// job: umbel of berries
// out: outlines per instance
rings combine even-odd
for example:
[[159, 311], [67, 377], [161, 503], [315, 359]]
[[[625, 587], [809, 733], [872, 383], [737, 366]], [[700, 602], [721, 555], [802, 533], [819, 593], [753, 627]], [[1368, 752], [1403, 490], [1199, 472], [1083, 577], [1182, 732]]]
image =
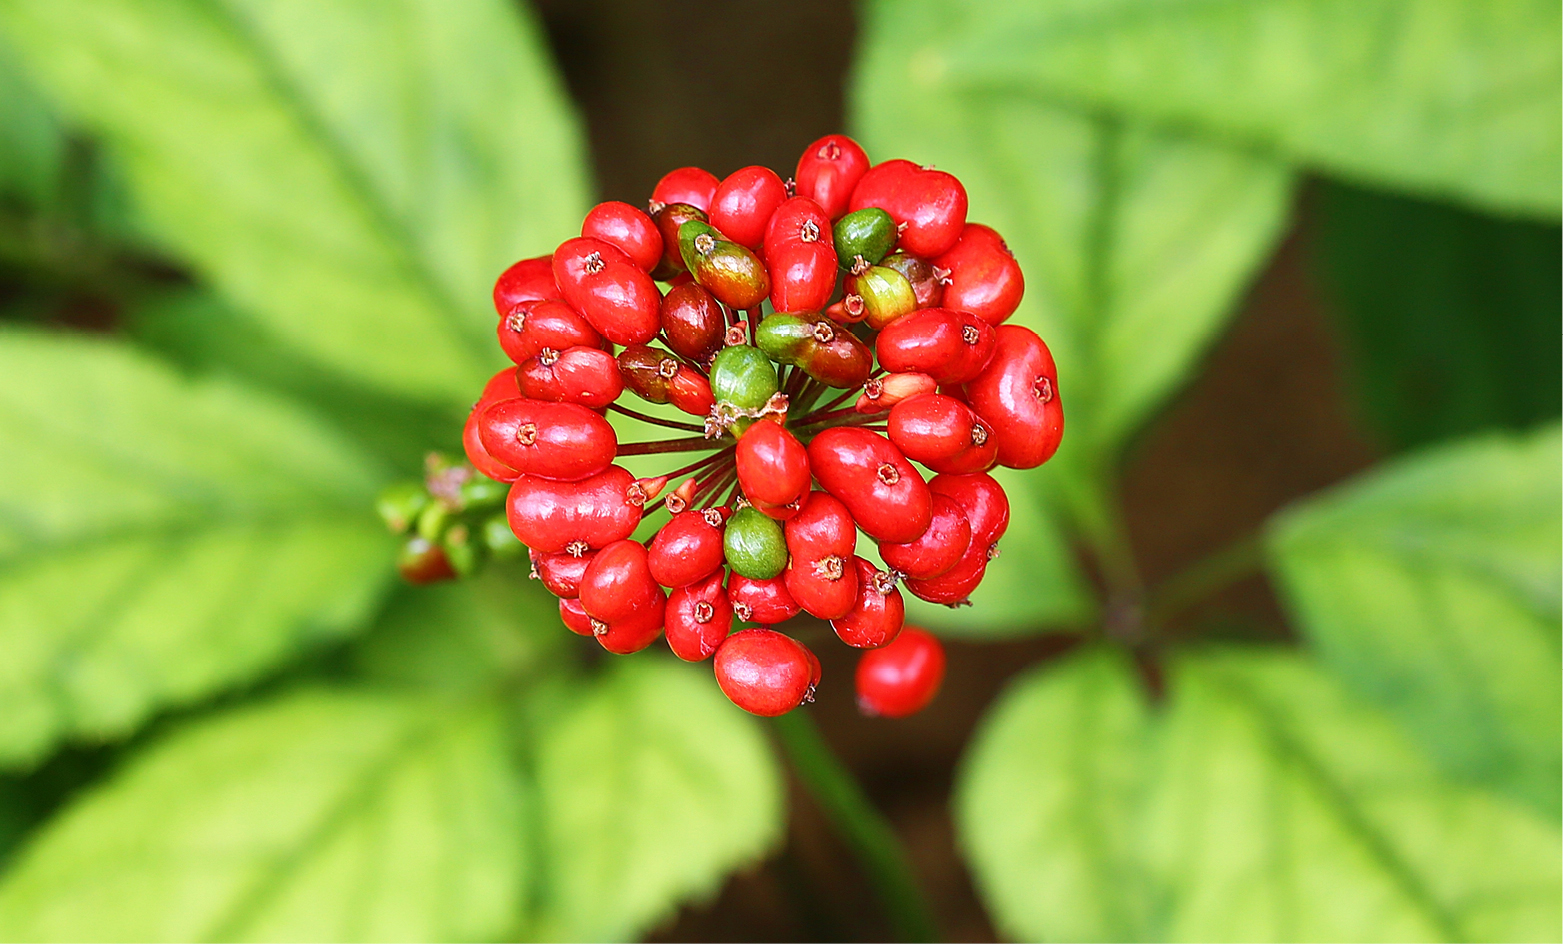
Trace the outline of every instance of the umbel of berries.
[[[699, 168], [674, 169], [658, 183], [645, 206], [600, 203], [551, 255], [517, 262], [494, 287], [497, 343], [513, 363], [487, 382], [467, 420], [463, 440], [474, 480], [508, 483], [504, 521], [530, 554], [534, 576], [558, 597], [562, 623], [616, 653], [633, 653], [662, 637], [682, 660], [713, 659], [717, 682], [735, 703], [756, 714], [779, 715], [812, 698], [821, 670], [812, 651], [773, 627], [803, 612], [829, 623], [844, 644], [868, 651], [892, 645], [904, 628], [904, 593], [949, 606], [963, 606], [982, 580], [1008, 523], [1008, 502], [991, 469], [1035, 467], [1055, 454], [1064, 428], [1056, 368], [1046, 343], [1028, 328], [1007, 323], [1025, 292], [1022, 271], [997, 231], [969, 219], [962, 183], [949, 172], [895, 158], [875, 165], [852, 138], [832, 134], [809, 145], [788, 177], [764, 167], [744, 167], [721, 179]], [[866, 711], [893, 716], [919, 709], [937, 688], [943, 652], [921, 632], [917, 640], [867, 662], [859, 683]], [[415, 527], [406, 573], [415, 580], [469, 573], [477, 552], [456, 563], [444, 531]], [[876, 560], [857, 555], [860, 532], [877, 545]]]

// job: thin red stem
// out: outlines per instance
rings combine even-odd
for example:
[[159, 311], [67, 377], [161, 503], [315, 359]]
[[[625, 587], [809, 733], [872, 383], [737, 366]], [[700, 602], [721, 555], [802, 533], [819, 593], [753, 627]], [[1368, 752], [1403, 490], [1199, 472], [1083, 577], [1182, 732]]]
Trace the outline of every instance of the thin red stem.
[[671, 429], [694, 432], [703, 432], [703, 426], [655, 417], [632, 410], [615, 403], [609, 403], [608, 409], [637, 420], [653, 425]]
[[862, 414], [852, 407], [831, 411], [822, 409], [805, 416], [798, 420], [796, 425], [800, 426], [817, 425], [834, 419], [852, 416], [865, 416], [869, 414]]
[[819, 407], [816, 412], [823, 413], [835, 408], [850, 398], [861, 393], [862, 386], [849, 389], [829, 402]]
[[736, 447], [728, 446], [721, 450], [679, 469], [666, 473], [666, 475], [670, 480], [683, 475], [690, 474], [709, 466], [715, 465], [725, 458], [730, 458]]
[[621, 443], [617, 450], [617, 456], [626, 456], [684, 452], [719, 448], [713, 442], [702, 436], [689, 438], [647, 442]]

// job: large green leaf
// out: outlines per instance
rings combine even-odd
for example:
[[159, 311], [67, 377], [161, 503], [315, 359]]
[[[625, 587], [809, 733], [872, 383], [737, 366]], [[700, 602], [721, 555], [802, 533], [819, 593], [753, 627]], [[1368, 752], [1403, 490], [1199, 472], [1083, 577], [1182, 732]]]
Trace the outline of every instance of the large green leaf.
[[9, 208], [4, 205], [11, 202], [34, 204], [45, 202], [53, 194], [64, 150], [64, 134], [46, 103], [22, 73], [12, 51], [0, 42], [0, 213]]
[[191, 701], [271, 668], [306, 644], [350, 631], [364, 622], [387, 575], [391, 543], [368, 512], [379, 471], [307, 416], [287, 404], [225, 382], [185, 383], [148, 358], [111, 343], [7, 331], [0, 336], [0, 619], [0, 760], [12, 763], [37, 757], [62, 737], [105, 738], [125, 734], [160, 706]]
[[606, 677], [539, 733], [537, 768], [549, 869], [544, 879], [545, 913], [534, 934], [542, 940], [620, 940], [632, 938], [669, 914], [682, 899], [713, 894], [729, 870], [756, 860], [779, 840], [783, 821], [782, 782], [776, 759], [754, 721], [724, 699], [706, 667], [690, 667], [649, 656], [616, 664]]
[[1388, 718], [1352, 696], [1302, 656], [1280, 652], [1232, 651], [1178, 660], [1169, 675], [1169, 706], [1153, 717], [1135, 691], [1126, 663], [1096, 653], [1073, 656], [1021, 679], [978, 734], [957, 793], [959, 826], [982, 890], [1002, 929], [1019, 940], [1555, 940], [1559, 933], [1560, 844], [1554, 824], [1524, 806], [1443, 777]]
[[106, 137], [123, 161], [150, 224], [238, 306], [256, 315], [276, 334], [324, 364], [392, 391], [453, 402], [468, 401], [494, 358], [487, 290], [502, 267], [523, 255], [549, 251], [579, 218], [584, 190], [580, 142], [535, 28], [504, 0], [316, 3], [245, 0], [18, 0], [0, 7], [0, 23], [43, 85], [75, 119]]
[[1319, 651], [1354, 687], [1394, 712], [1449, 769], [1463, 776], [1513, 792], [1558, 816], [1560, 763], [1560, 601], [1563, 597], [1563, 476], [1556, 425], [1525, 438], [1493, 435], [1425, 451], [1294, 507], [1273, 522], [1268, 545], [1288, 604]]
[[315, 691], [256, 704], [197, 722], [159, 743], [47, 824], [0, 886], [0, 936], [14, 940], [456, 940], [498, 938], [519, 918], [528, 866], [521, 802], [524, 794], [494, 712], [344, 692]]
[[1328, 183], [1320, 191], [1317, 251], [1355, 362], [1354, 379], [1369, 417], [1393, 444], [1406, 446], [1500, 425], [1518, 429], [1558, 416], [1563, 354], [1558, 335], [1558, 313], [1563, 307], [1563, 264], [1559, 257], [1560, 232], [1557, 225], [1494, 218], [1456, 208]]
[[1496, 209], [1558, 218], [1560, 195], [1560, 18], [1558, 4], [1543, 0], [1263, 0], [1217, 4], [1201, 0], [1078, 0], [1042, 4], [1010, 0], [970, 5], [981, 13], [942, 62], [954, 84], [1034, 90], [1085, 107], [1112, 110], [1228, 136], [1350, 178], [1458, 198]]

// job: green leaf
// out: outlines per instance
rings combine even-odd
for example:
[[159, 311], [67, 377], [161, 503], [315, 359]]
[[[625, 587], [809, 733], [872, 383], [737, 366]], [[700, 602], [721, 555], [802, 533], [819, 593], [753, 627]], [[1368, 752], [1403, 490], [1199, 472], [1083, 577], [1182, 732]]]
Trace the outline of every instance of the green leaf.
[[1563, 356], [1558, 337], [1558, 312], [1563, 306], [1563, 265], [1559, 258], [1560, 232], [1558, 226], [1494, 218], [1459, 209], [1328, 183], [1321, 190], [1317, 252], [1333, 294], [1355, 362], [1355, 382], [1371, 420], [1393, 444], [1413, 445], [1494, 426], [1522, 429], [1558, 415]]
[[1150, 718], [1130, 668], [1119, 653], [1103, 648], [1084, 650], [1033, 673], [1011, 687], [987, 715], [962, 762], [953, 804], [961, 845], [989, 909], [1006, 937], [1016, 940], [1150, 940], [1153, 903], [1145, 872], [1135, 853], [1139, 840], [1131, 813], [1144, 788], [1144, 770], [1150, 755]]
[[620, 940], [633, 938], [665, 917], [684, 899], [714, 895], [728, 871], [756, 860], [779, 841], [784, 819], [781, 771], [756, 722], [725, 700], [707, 669], [644, 657], [616, 663], [605, 679], [541, 732], [537, 764], [548, 864], [544, 915], [533, 936], [545, 940]]
[[959, 85], [1024, 89], [1084, 107], [1117, 111], [1247, 142], [1347, 178], [1462, 200], [1497, 210], [1558, 218], [1560, 198], [1560, 90], [1559, 7], [1546, 0], [1261, 0], [1212, 4], [1203, 0], [1082, 0], [1045, 4], [1011, 2], [967, 5], [976, 15], [946, 61], [951, 81]]
[[477, 577], [424, 586], [403, 586], [394, 594], [375, 629], [354, 646], [353, 661], [358, 670], [370, 678], [466, 694], [514, 680], [537, 668], [562, 648], [568, 635], [558, 618], [557, 601], [534, 581], [529, 581], [524, 564], [490, 563]]
[[458, 940], [500, 937], [518, 917], [528, 866], [521, 804], [525, 782], [516, 776], [495, 712], [343, 691], [311, 691], [216, 715], [176, 731], [66, 809], [41, 832], [0, 886], [0, 934], [11, 940]]
[[4, 44], [0, 42], [0, 203], [6, 202], [5, 198], [26, 204], [43, 204], [54, 194], [65, 145], [64, 134], [47, 104], [22, 73], [14, 55]]
[[103, 136], [119, 154], [149, 223], [233, 302], [290, 344], [330, 367], [393, 392], [452, 403], [469, 401], [494, 360], [489, 289], [501, 268], [524, 255], [548, 252], [579, 218], [584, 194], [580, 138], [533, 24], [502, 0], [454, 4], [428, 0], [398, 4], [185, 0], [152, 4], [126, 0], [20, 0], [0, 10], [0, 23], [42, 84], [74, 119]]
[[114, 343], [14, 332], [0, 333], [0, 547], [0, 761], [15, 763], [35, 759], [62, 738], [101, 739], [125, 735], [159, 707], [187, 703], [273, 668], [301, 648], [354, 630], [366, 620], [388, 574], [392, 543], [369, 514], [379, 471], [297, 408], [225, 382], [183, 383], [156, 362]]
[[1563, 930], [1558, 897], [1561, 846], [1554, 825], [1525, 806], [1444, 777], [1389, 718], [1352, 696], [1303, 656], [1274, 650], [1236, 650], [1179, 659], [1170, 668], [1166, 711], [1149, 718], [1126, 661], [1091, 650], [1044, 667], [1018, 681], [983, 726], [965, 765], [956, 800], [961, 837], [986, 900], [1006, 934], [1027, 940], [1552, 940]]
[[1555, 817], [1559, 816], [1560, 750], [1560, 600], [1563, 596], [1563, 482], [1557, 426], [1523, 438], [1493, 435], [1428, 450], [1297, 505], [1274, 520], [1268, 546], [1289, 608], [1320, 653], [1354, 688], [1394, 712], [1448, 770], [1525, 798]]

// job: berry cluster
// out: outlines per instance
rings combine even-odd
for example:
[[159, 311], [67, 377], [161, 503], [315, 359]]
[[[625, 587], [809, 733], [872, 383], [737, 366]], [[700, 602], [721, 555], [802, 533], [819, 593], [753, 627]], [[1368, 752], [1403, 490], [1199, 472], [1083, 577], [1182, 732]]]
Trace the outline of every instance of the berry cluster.
[[[1022, 271], [996, 231], [967, 220], [967, 193], [954, 175], [900, 159], [872, 165], [856, 141], [832, 134], [808, 146], [789, 182], [765, 167], [745, 167], [720, 180], [698, 167], [675, 170], [658, 182], [647, 211], [618, 201], [599, 204], [552, 254], [511, 265], [494, 286], [498, 341], [514, 364], [489, 380], [464, 429], [466, 456], [482, 477], [509, 485], [505, 511], [514, 536], [530, 550], [535, 574], [557, 597], [564, 625], [618, 654], [639, 651], [664, 633], [674, 654], [691, 662], [714, 656], [716, 680], [735, 703], [756, 714], [778, 715], [813, 697], [819, 662], [804, 645], [766, 627], [731, 633], [735, 620], [771, 626], [804, 611], [830, 623], [843, 642], [866, 650], [857, 683], [864, 710], [895, 716], [919, 709], [943, 676], [943, 656], [932, 636], [903, 629], [901, 586], [924, 600], [959, 606], [978, 585], [1008, 523], [1008, 501], [989, 469], [1037, 467], [1056, 451], [1064, 426], [1053, 357], [1034, 331], [1005, 323], [1023, 296]], [[705, 456], [652, 477], [637, 477], [615, 462], [619, 457], [705, 452]], [[682, 433], [671, 439], [620, 443], [607, 411]], [[643, 519], [663, 508], [670, 517], [647, 542], [631, 539]], [[886, 571], [856, 553], [858, 531], [876, 542]], [[647, 413], [620, 404], [626, 393], [673, 410]]]

